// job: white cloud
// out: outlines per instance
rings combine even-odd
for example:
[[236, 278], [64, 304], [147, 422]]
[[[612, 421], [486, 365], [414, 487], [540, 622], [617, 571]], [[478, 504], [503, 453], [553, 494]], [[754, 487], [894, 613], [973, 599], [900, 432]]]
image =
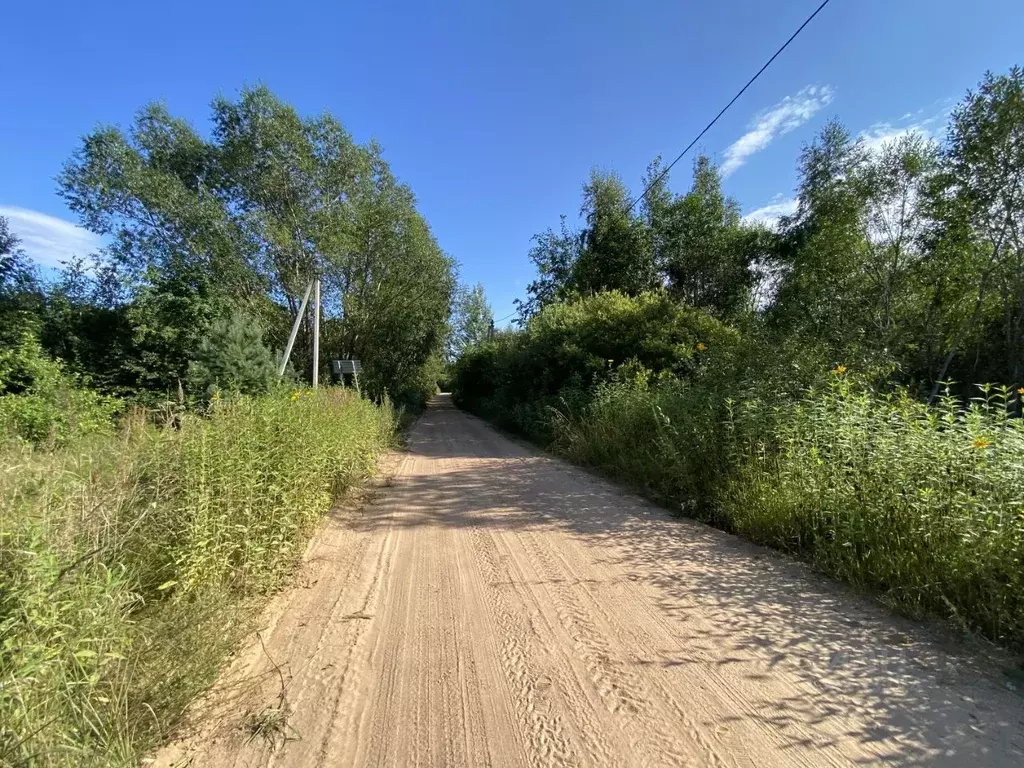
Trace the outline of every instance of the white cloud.
[[41, 265], [49, 267], [60, 267], [63, 262], [71, 260], [75, 256], [87, 256], [99, 250], [103, 244], [103, 238], [68, 221], [36, 211], [17, 207], [0, 205], [0, 215], [8, 220], [10, 229], [20, 239], [22, 248], [28, 256]]
[[769, 110], [762, 112], [750, 123], [748, 132], [727, 148], [721, 170], [722, 176], [727, 177], [745, 163], [749, 157], [767, 147], [774, 139], [795, 129], [806, 122], [833, 100], [833, 92], [829, 86], [808, 86], [793, 96], [788, 96]]
[[878, 122], [862, 132], [858, 135], [868, 150], [873, 153], [879, 151], [886, 145], [902, 137], [917, 134], [928, 139], [931, 135], [925, 122], [913, 123], [903, 126], [895, 126], [887, 122]]
[[887, 144], [901, 137], [915, 134], [927, 139], [936, 139], [940, 138], [943, 125], [951, 110], [947, 100], [940, 102], [943, 106], [939, 111], [931, 114], [929, 109], [920, 109], [913, 113], [907, 111], [895, 124], [885, 121], [876, 123], [861, 132], [858, 137], [863, 141], [866, 148], [872, 152], [877, 152]]
[[771, 203], [750, 212], [743, 216], [743, 221], [747, 223], [759, 223], [774, 227], [778, 224], [779, 219], [784, 216], [789, 216], [795, 213], [798, 207], [798, 201], [794, 198], [782, 200], [781, 196], [777, 196]]

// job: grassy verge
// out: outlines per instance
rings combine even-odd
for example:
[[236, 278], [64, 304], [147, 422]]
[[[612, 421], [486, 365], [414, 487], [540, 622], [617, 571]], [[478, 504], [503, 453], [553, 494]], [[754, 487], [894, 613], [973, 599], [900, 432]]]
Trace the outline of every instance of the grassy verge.
[[990, 392], [964, 409], [953, 398], [931, 408], [900, 393], [881, 395], [853, 384], [838, 371], [830, 384], [792, 401], [767, 404], [757, 398], [714, 401], [708, 388], [670, 381], [649, 386], [641, 380], [615, 382], [598, 387], [590, 404], [575, 414], [551, 411], [556, 452], [631, 484], [660, 501], [719, 526], [804, 559], [834, 577], [881, 594], [888, 603], [911, 615], [940, 615], [1013, 649], [1024, 650], [1024, 421], [1008, 416], [1018, 395]]
[[142, 417], [127, 420], [120, 435], [91, 434], [50, 452], [12, 443], [0, 451], [0, 765], [130, 765], [165, 737], [190, 700], [212, 682], [228, 650], [236, 643], [265, 596], [287, 577], [315, 524], [341, 492], [373, 470], [376, 455], [391, 442], [394, 414], [340, 390], [215, 402], [207, 416], [184, 416], [177, 428], [154, 428]]

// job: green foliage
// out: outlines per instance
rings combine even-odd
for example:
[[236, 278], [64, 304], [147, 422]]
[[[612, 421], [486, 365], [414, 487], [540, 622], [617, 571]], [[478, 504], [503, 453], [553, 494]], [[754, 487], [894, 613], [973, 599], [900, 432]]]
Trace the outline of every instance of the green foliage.
[[75, 377], [65, 372], [60, 362], [47, 357], [34, 337], [25, 334], [16, 345], [0, 350], [0, 440], [16, 438], [39, 444], [62, 445], [87, 434], [112, 432], [113, 417], [120, 409], [120, 403], [83, 387]]
[[[88, 370], [105, 389], [157, 401], [174, 393], [214, 321], [241, 311], [266, 328], [266, 342], [276, 349], [282, 349], [306, 286], [315, 275], [322, 279], [325, 334], [320, 346], [324, 359], [355, 357], [363, 360], [365, 389], [376, 397], [423, 400], [424, 370], [443, 349], [455, 286], [454, 262], [443, 253], [416, 207], [413, 193], [394, 177], [377, 144], [357, 145], [332, 115], [302, 116], [263, 87], [243, 90], [237, 99], [216, 98], [212, 106], [212, 130], [209, 140], [157, 103], [143, 108], [128, 131], [106, 126], [87, 136], [58, 179], [61, 194], [87, 227], [113, 239], [100, 260], [100, 281], [87, 303], [103, 308], [117, 323], [118, 358], [113, 366], [89, 368], [92, 357], [79, 355], [75, 367]], [[96, 348], [106, 328], [70, 321], [83, 314], [80, 292], [60, 321], [75, 335], [45, 334], [57, 347]], [[311, 324], [304, 321], [293, 354], [294, 368], [308, 376], [312, 366]]]
[[278, 377], [273, 355], [262, 343], [262, 329], [250, 318], [237, 312], [229, 317], [214, 322], [200, 345], [198, 353], [189, 370], [189, 383], [193, 390], [207, 396], [217, 392], [254, 395], [267, 393], [276, 385]]
[[653, 256], [650, 226], [630, 208], [629, 193], [618, 174], [592, 170], [589, 182], [583, 186], [583, 201], [580, 212], [585, 225], [581, 231], [571, 229], [562, 215], [560, 233], [550, 230], [534, 236], [529, 258], [537, 268], [539, 277], [527, 286], [527, 300], [516, 302], [522, 323], [551, 303], [605, 291], [616, 291], [633, 296], [655, 289], [658, 284], [658, 270]]
[[359, 193], [364, 203], [359, 206], [356, 227], [364, 254], [347, 259], [329, 278], [343, 296], [343, 319], [339, 324], [340, 335], [332, 347], [340, 358], [360, 358], [365, 366], [361, 381], [373, 397], [389, 396], [397, 403], [420, 406], [435, 388], [430, 373], [443, 353], [456, 283], [453, 263], [439, 248], [427, 224], [414, 209], [411, 190], [395, 181], [382, 161], [376, 163], [374, 175]]
[[[759, 229], [741, 226], [738, 202], [724, 197], [718, 170], [703, 154], [694, 163], [692, 188], [686, 195], [674, 197], [665, 189], [652, 190], [655, 194], [644, 203], [655, 251], [655, 260], [664, 274], [671, 294], [687, 305], [699, 308], [721, 317], [729, 317], [748, 307], [754, 274], [751, 268], [761, 245]], [[661, 174], [659, 162], [655, 162], [648, 170], [649, 184]]]
[[606, 379], [616, 367], [628, 362], [658, 373], [670, 373], [683, 377], [693, 376], [713, 359], [728, 356], [739, 335], [705, 313], [678, 305], [663, 293], [647, 293], [633, 298], [617, 292], [605, 292], [570, 303], [551, 304], [530, 320], [522, 332], [498, 335], [495, 340], [470, 349], [456, 363], [453, 370], [453, 391], [460, 405], [499, 420], [509, 427], [538, 438], [548, 434], [546, 406], [568, 397], [572, 399], [594, 384]]
[[589, 181], [583, 188], [583, 204], [580, 212], [586, 223], [580, 237], [581, 252], [572, 267], [571, 288], [584, 295], [602, 291], [616, 290], [628, 295], [635, 295], [655, 288], [657, 276], [648, 233], [643, 221], [627, 209], [630, 203], [628, 190], [616, 173], [603, 173], [593, 170]]
[[1024, 423], [1008, 414], [1019, 402], [1019, 396], [988, 389], [966, 409], [951, 396], [932, 409], [901, 392], [878, 394], [854, 384], [837, 371], [827, 388], [812, 392], [785, 411], [765, 451], [766, 435], [759, 427], [751, 427], [750, 403], [737, 406], [730, 429], [735, 455], [746, 460], [733, 485], [723, 495], [722, 512], [740, 532], [805, 557], [825, 571], [857, 585], [879, 591], [895, 605], [913, 614], [944, 615], [1001, 643], [1024, 649], [1024, 572], [1020, 560], [1024, 545], [1024, 520], [1019, 513], [1024, 466]]
[[527, 285], [525, 300], [516, 299], [515, 303], [519, 314], [520, 323], [524, 322], [549, 304], [568, 298], [574, 290], [572, 276], [573, 267], [579, 258], [581, 243], [581, 237], [568, 226], [566, 217], [562, 214], [559, 233], [549, 229], [532, 237], [532, 246], [527, 256], [537, 270], [537, 277]]
[[461, 285], [454, 301], [447, 353], [449, 361], [457, 359], [468, 349], [486, 340], [493, 329], [494, 319], [493, 313], [487, 301], [482, 284], [478, 283], [471, 288]]
[[0, 344], [8, 345], [16, 343], [26, 332], [34, 332], [38, 325], [36, 320], [42, 304], [42, 292], [35, 269], [26, 255], [19, 247], [20, 241], [10, 230], [8, 220], [0, 215]]
[[783, 236], [778, 248], [783, 277], [770, 313], [770, 320], [787, 333], [820, 339], [840, 350], [862, 340], [865, 329], [858, 315], [862, 305], [858, 282], [868, 249], [867, 217], [868, 192], [862, 178], [870, 157], [861, 141], [854, 141], [849, 132], [835, 119], [825, 127], [819, 137], [802, 151], [799, 163], [800, 184], [798, 194], [799, 208], [793, 216], [783, 222]]
[[989, 74], [953, 113], [946, 140], [940, 147], [917, 136], [906, 136], [873, 153], [835, 121], [800, 156], [799, 211], [784, 221], [772, 264], [782, 279], [768, 315], [775, 327], [788, 334], [827, 343], [836, 357], [892, 364], [909, 381], [936, 395], [943, 380], [1018, 382], [1024, 374], [1024, 221], [1024, 74], [1016, 67], [1004, 76]]
[[0, 763], [44, 765], [134, 765], [169, 734], [190, 700], [212, 682], [229, 650], [247, 630], [264, 594], [280, 585], [292, 568], [317, 520], [351, 484], [373, 471], [375, 456], [391, 442], [393, 413], [338, 389], [257, 398], [214, 399], [206, 416], [183, 414], [175, 430], [153, 427], [143, 417], [127, 420], [122, 434], [74, 441], [65, 450], [41, 451], [22, 444], [9, 444], [0, 457]]
[[[954, 296], [962, 297], [958, 312], [944, 324], [948, 327], [947, 352], [934, 376], [937, 382], [967, 369], [976, 381], [980, 376], [1011, 382], [1024, 380], [1024, 70], [1016, 66], [1005, 75], [986, 74], [977, 91], [969, 94], [953, 112], [938, 174], [929, 201], [936, 223], [936, 253], [943, 261], [943, 285], [953, 283]], [[982, 369], [979, 358], [984, 353], [988, 363]]]
[[1024, 431], [1021, 420], [1008, 415], [1020, 397], [991, 389], [965, 409], [951, 396], [934, 409], [898, 392], [880, 395], [852, 381], [841, 367], [826, 382], [795, 400], [759, 394], [757, 388], [733, 389], [716, 379], [689, 385], [671, 379], [648, 386], [643, 378], [625, 378], [599, 386], [591, 403], [580, 413], [562, 412], [555, 417], [555, 448], [571, 459], [601, 469], [686, 512], [809, 561], [830, 575], [883, 594], [893, 605], [912, 614], [941, 615], [1004, 644], [1024, 649], [1024, 572], [1020, 560], [1024, 545], [1024, 519], [1019, 513], [1024, 467]]

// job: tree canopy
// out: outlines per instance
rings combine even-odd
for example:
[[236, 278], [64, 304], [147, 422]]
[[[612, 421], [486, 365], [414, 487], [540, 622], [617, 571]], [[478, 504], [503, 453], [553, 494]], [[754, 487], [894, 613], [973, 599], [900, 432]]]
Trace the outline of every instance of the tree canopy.
[[494, 320], [493, 313], [486, 299], [483, 285], [478, 283], [471, 287], [460, 285], [453, 306], [450, 336], [448, 342], [448, 360], [453, 361], [469, 348], [487, 340], [493, 330]]
[[585, 186], [579, 226], [562, 217], [560, 228], [535, 235], [529, 257], [538, 270], [518, 308], [522, 324], [548, 306], [613, 289], [632, 296], [661, 288], [675, 300], [743, 328], [754, 328], [781, 344], [816, 350], [826, 360], [855, 362], [919, 387], [922, 394], [933, 399], [943, 381], [956, 380], [966, 387], [982, 381], [1024, 385], [1024, 74], [1018, 66], [1003, 74], [988, 73], [952, 113], [944, 141], [910, 132], [873, 149], [834, 119], [801, 151], [797, 165], [796, 211], [773, 227], [744, 222], [737, 202], [724, 195], [719, 171], [706, 155], [696, 158], [689, 190], [675, 194], [658, 158], [649, 166], [644, 181], [645, 195], [635, 204], [618, 175], [594, 171]]
[[[145, 105], [127, 130], [104, 126], [86, 137], [59, 177], [59, 191], [87, 228], [109, 237], [112, 243], [98, 258], [107, 282], [118, 286], [106, 308], [118, 314], [130, 353], [122, 361], [118, 384], [127, 389], [165, 392], [184, 379], [209, 329], [240, 311], [266, 328], [264, 343], [280, 350], [309, 280], [319, 276], [323, 285], [323, 357], [358, 357], [364, 362], [364, 384], [373, 394], [405, 397], [421, 387], [423, 369], [442, 352], [455, 284], [453, 259], [443, 253], [418, 210], [411, 190], [395, 178], [378, 144], [357, 145], [333, 115], [302, 116], [263, 87], [243, 90], [237, 99], [217, 98], [212, 105], [208, 137], [169, 113], [163, 104]], [[293, 353], [295, 370], [308, 373], [311, 361], [310, 329], [305, 322]], [[76, 299], [95, 310], [97, 301]], [[88, 368], [86, 358], [73, 363]]]

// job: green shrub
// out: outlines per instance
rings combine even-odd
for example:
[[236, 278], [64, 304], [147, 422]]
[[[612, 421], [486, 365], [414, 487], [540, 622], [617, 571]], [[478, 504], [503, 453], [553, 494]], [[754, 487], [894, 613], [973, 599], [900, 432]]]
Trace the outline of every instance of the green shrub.
[[78, 437], [66, 450], [46, 451], [13, 442], [0, 454], [0, 763], [51, 765], [133, 765], [167, 734], [189, 701], [213, 680], [226, 653], [240, 637], [264, 594], [278, 586], [294, 564], [312, 528], [339, 493], [373, 470], [376, 455], [390, 443], [394, 418], [389, 406], [378, 407], [343, 390], [323, 390], [257, 398], [213, 399], [207, 415], [184, 414], [176, 428], [156, 429], [142, 414], [126, 420], [121, 434]]
[[188, 377], [192, 389], [206, 397], [216, 391], [254, 395], [269, 392], [277, 383], [278, 377], [273, 355], [262, 342], [263, 332], [258, 323], [251, 318], [237, 312], [228, 317], [215, 321], [201, 343], [195, 359], [190, 364]]
[[693, 378], [709, 366], [729, 358], [739, 339], [738, 333], [701, 311], [681, 306], [659, 291], [631, 297], [612, 291], [570, 302], [548, 305], [518, 333], [499, 335], [495, 340], [475, 346], [456, 362], [453, 371], [453, 391], [457, 404], [540, 441], [551, 440], [549, 408], [583, 405], [592, 386], [608, 379], [618, 367], [626, 362], [657, 374], [670, 373], [685, 379]]
[[112, 432], [112, 418], [120, 407], [117, 401], [82, 387], [78, 379], [64, 371], [61, 363], [46, 356], [33, 336], [25, 334], [18, 344], [0, 351], [0, 441], [17, 438], [39, 444], [61, 445], [87, 434]]

